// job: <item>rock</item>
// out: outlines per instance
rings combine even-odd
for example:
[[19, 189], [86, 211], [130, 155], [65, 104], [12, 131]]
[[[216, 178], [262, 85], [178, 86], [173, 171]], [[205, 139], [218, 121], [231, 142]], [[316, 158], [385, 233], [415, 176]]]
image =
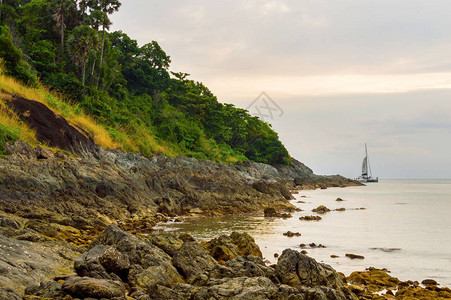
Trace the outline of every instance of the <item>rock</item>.
[[277, 299], [279, 289], [271, 280], [266, 277], [253, 277], [249, 278], [243, 277], [238, 277], [236, 278], [228, 278], [213, 280], [209, 283], [207, 287], [202, 287], [194, 294], [193, 299]]
[[345, 253], [345, 256], [351, 259], [364, 259], [364, 256], [360, 255], [347, 253], [346, 255]]
[[368, 271], [363, 272], [361, 271], [352, 272], [346, 279], [349, 283], [361, 285], [365, 286], [366, 290], [371, 293], [380, 291], [384, 289], [391, 289], [396, 288], [397, 285], [401, 283], [398, 279], [389, 275], [384, 271], [374, 268], [369, 267]]
[[39, 145], [36, 148], [36, 157], [39, 159], [49, 159], [53, 157], [54, 157], [54, 155], [52, 151], [48, 149], [44, 148]]
[[340, 256], [336, 255], [330, 255], [331, 258], [338, 258]]
[[2, 287], [0, 287], [0, 299], [11, 300], [21, 300], [23, 299], [21, 295], [14, 290], [10, 288]]
[[275, 208], [271, 207], [268, 207], [264, 209], [264, 216], [267, 217], [273, 217], [284, 218], [288, 218], [292, 217], [291, 214], [285, 213], [281, 213], [277, 212]]
[[338, 198], [335, 200], [340, 202], [341, 201], [345, 201], [341, 198]]
[[263, 257], [261, 251], [259, 247], [255, 242], [254, 238], [249, 235], [250, 234], [244, 233], [233, 232], [230, 236], [234, 243], [238, 247], [238, 251], [239, 255], [245, 256], [250, 255], [256, 256], [261, 258]]
[[432, 279], [424, 279], [421, 283], [426, 286], [434, 285], [438, 285], [437, 281], [436, 281]]
[[331, 209], [329, 209], [323, 205], [321, 205], [316, 208], [311, 211], [313, 212], [317, 212], [315, 213], [323, 214], [331, 211], [329, 210]]
[[[112, 279], [126, 278], [128, 276], [128, 272], [130, 268], [130, 262], [127, 254], [123, 254], [117, 250], [114, 246], [98, 245], [83, 254], [74, 261], [74, 268], [79, 276], [87, 276], [95, 278]], [[112, 274], [118, 275], [113, 277]]]
[[343, 211], [347, 211], [346, 210], [345, 208], [338, 208], [334, 210], [337, 211], [341, 211], [339, 212]]
[[18, 230], [22, 228], [22, 224], [18, 221], [8, 217], [4, 216], [0, 216], [0, 227], [10, 228], [16, 230]]
[[131, 268], [128, 279], [131, 284], [138, 287], [148, 290], [153, 288], [157, 285], [161, 285], [170, 287], [179, 282], [184, 282], [182, 277], [172, 265], [166, 264], [162, 264], [158, 266], [150, 266], [143, 270], [143, 269], [135, 265]]
[[110, 299], [116, 297], [124, 297], [126, 291], [125, 287], [121, 282], [117, 281], [113, 281], [104, 279], [100, 279], [85, 277], [72, 276], [72, 277], [67, 278], [62, 286], [63, 291], [71, 295], [76, 297], [87, 298], [105, 298]]
[[299, 217], [299, 220], [312, 221], [318, 221], [322, 219], [320, 216], [302, 216], [304, 217]]
[[177, 251], [183, 244], [183, 240], [176, 235], [176, 234], [169, 232], [161, 232], [163, 233], [153, 234], [148, 237], [148, 239], [151, 243], [155, 245], [171, 256], [171, 257], [175, 255]]
[[221, 235], [220, 237], [213, 239], [208, 242], [201, 244], [211, 253], [209, 254], [219, 262], [225, 262], [236, 257], [240, 255], [240, 252], [237, 245], [236, 245], [231, 237], [225, 235]]
[[309, 253], [305, 250], [302, 250], [301, 253], [302, 254], [306, 255], [307, 254]]
[[57, 299], [62, 299], [65, 295], [65, 294], [62, 289], [62, 284], [56, 281], [43, 281], [45, 282], [41, 282], [39, 286], [28, 286], [25, 290], [25, 295], [37, 296], [42, 298]]
[[296, 236], [297, 237], [301, 236], [301, 233], [297, 232], [286, 231], [288, 232], [282, 234], [285, 236], [290, 237]]
[[187, 241], [183, 243], [181, 247], [173, 257], [173, 264], [182, 275], [187, 279], [192, 276], [201, 273], [211, 271], [217, 264], [217, 263], [207, 250], [202, 247], [199, 243]]
[[250, 255], [248, 256], [240, 256], [228, 261], [225, 265], [225, 267], [229, 268], [232, 272], [230, 277], [255, 277], [264, 276], [274, 280], [275, 276], [275, 271], [273, 268], [266, 266], [262, 258]]
[[276, 258], [280, 256], [279, 255], [278, 253], [274, 253], [274, 257]]
[[333, 268], [326, 264], [318, 263], [312, 258], [309, 257], [294, 250], [286, 249], [278, 259], [275, 269], [277, 275], [283, 283], [299, 289], [304, 286], [310, 287], [325, 286], [336, 289], [340, 289], [343, 285], [341, 278]]
[[172, 264], [172, 258], [162, 250], [154, 245], [149, 241], [144, 240], [140, 238], [122, 230], [115, 225], [109, 225], [88, 247], [93, 248], [98, 245], [113, 245], [120, 252], [127, 255], [131, 264], [135, 264], [139, 265], [144, 269], [150, 266], [156, 266], [164, 264]]

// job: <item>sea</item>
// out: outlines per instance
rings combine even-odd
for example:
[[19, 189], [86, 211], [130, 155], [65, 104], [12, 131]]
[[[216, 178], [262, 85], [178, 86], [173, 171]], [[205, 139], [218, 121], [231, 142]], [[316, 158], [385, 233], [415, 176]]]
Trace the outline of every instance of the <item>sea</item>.
[[[369, 267], [387, 269], [391, 275], [402, 280], [416, 280], [420, 282], [424, 279], [434, 279], [442, 286], [451, 287], [451, 180], [410, 180], [381, 180], [377, 183], [369, 183], [365, 186], [311, 190], [301, 190], [290, 202], [303, 211], [293, 213], [291, 218], [286, 219], [274, 218], [265, 218], [262, 213], [217, 217], [188, 217], [181, 223], [169, 222], [158, 225], [161, 229], [179, 232], [187, 232], [199, 240], [209, 240], [223, 234], [229, 234], [234, 231], [245, 232], [254, 237], [268, 263], [277, 263], [276, 253], [280, 255], [284, 249], [306, 250], [310, 256], [321, 262], [331, 265], [334, 269], [347, 275], [354, 271], [362, 271]], [[332, 211], [321, 215], [322, 221], [301, 221], [299, 217], [309, 215], [318, 215], [311, 210], [322, 204]], [[299, 232], [301, 237], [287, 237], [282, 234], [288, 231]], [[363, 255], [365, 259], [350, 259], [344, 255], [349, 254]], [[310, 247], [310, 243], [321, 244], [326, 248]], [[333, 211], [343, 207], [346, 211]], [[339, 197], [344, 201], [335, 201]], [[331, 255], [338, 256], [332, 259]]]

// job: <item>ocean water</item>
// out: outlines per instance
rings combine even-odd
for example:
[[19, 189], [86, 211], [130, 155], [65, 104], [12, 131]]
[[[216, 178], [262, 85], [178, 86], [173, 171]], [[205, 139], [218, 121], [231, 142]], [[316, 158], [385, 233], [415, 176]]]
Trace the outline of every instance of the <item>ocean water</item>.
[[[291, 202], [305, 211], [294, 213], [292, 218], [286, 219], [264, 218], [262, 214], [247, 214], [214, 218], [204, 217], [189, 217], [182, 223], [170, 222], [160, 225], [163, 229], [189, 233], [201, 240], [206, 240], [235, 231], [244, 231], [253, 236], [263, 252], [263, 256], [272, 263], [277, 262], [274, 253], [281, 254], [284, 249], [291, 248], [300, 251], [300, 244], [323, 244], [327, 248], [305, 248], [309, 255], [319, 261], [329, 264], [337, 270], [348, 275], [353, 271], [363, 270], [368, 267], [385, 268], [389, 270], [391, 275], [403, 280], [422, 280], [428, 278], [434, 279], [443, 286], [451, 287], [451, 180], [382, 180], [378, 183], [370, 183], [361, 187], [331, 188], [324, 190], [300, 191]], [[345, 208], [347, 211], [332, 211], [322, 215], [322, 221], [300, 221], [299, 216], [317, 215], [310, 211], [320, 205], [324, 205], [330, 209]], [[350, 259], [344, 256], [348, 253], [363, 255], [365, 259]], [[300, 237], [287, 237], [282, 234], [287, 231], [300, 232]], [[335, 200], [339, 197], [346, 201], [339, 202]], [[338, 258], [331, 258], [331, 255], [338, 255]], [[306, 203], [297, 203], [301, 200]]]

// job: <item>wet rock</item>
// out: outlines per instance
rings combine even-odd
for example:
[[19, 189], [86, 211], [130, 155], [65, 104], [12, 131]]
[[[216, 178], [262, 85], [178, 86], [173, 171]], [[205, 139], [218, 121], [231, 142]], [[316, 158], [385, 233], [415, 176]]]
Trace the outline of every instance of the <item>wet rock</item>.
[[125, 287], [122, 282], [103, 279], [99, 279], [87, 277], [82, 277], [75, 276], [67, 278], [62, 286], [64, 292], [76, 297], [87, 298], [105, 298], [110, 299], [116, 297], [124, 297], [126, 291]]
[[331, 209], [329, 209], [323, 205], [321, 205], [316, 208], [311, 211], [314, 212], [315, 212], [319, 214], [323, 214], [331, 211], [329, 210]]
[[300, 219], [298, 220], [313, 221], [320, 221], [322, 218], [319, 216], [303, 216], [298, 218]]
[[236, 245], [231, 237], [224, 235], [220, 236], [220, 237], [213, 239], [208, 242], [202, 244], [210, 253], [212, 257], [216, 259], [219, 262], [225, 262], [236, 257], [240, 255], [239, 252], [238, 246]]
[[278, 253], [274, 253], [274, 257], [276, 258], [280, 256], [279, 255]]
[[[130, 267], [130, 262], [127, 254], [123, 254], [117, 250], [114, 246], [98, 245], [83, 254], [74, 261], [74, 268], [79, 276], [87, 276], [95, 278], [112, 279], [126, 278]], [[114, 274], [118, 276], [113, 276]]]
[[306, 255], [307, 254], [309, 253], [305, 250], [302, 250], [301, 253], [302, 254]]
[[327, 286], [336, 289], [340, 289], [343, 285], [341, 278], [333, 268], [328, 265], [316, 262], [314, 259], [309, 257], [294, 250], [286, 249], [279, 258], [275, 268], [277, 276], [280, 278], [281, 282], [296, 288], [300, 288], [303, 286], [311, 287], [322, 286]]
[[217, 264], [214, 258], [210, 256], [209, 252], [198, 243], [196, 242], [192, 242], [186, 241], [181, 247], [173, 257], [173, 264], [186, 279], [194, 275], [205, 272], [211, 271]]
[[345, 256], [351, 259], [364, 259], [364, 256], [360, 255], [347, 253], [346, 255], [345, 253]]
[[264, 216], [267, 217], [287, 218], [293, 217], [288, 213], [281, 213], [277, 212], [275, 208], [271, 207], [268, 207], [264, 209]]
[[341, 211], [339, 212], [346, 211], [346, 208], [338, 208], [334, 210], [337, 211]]
[[424, 279], [421, 283], [426, 286], [435, 285], [439, 284], [436, 282], [438, 281], [436, 281], [432, 279]]
[[345, 201], [341, 198], [337, 198], [336, 201], [340, 202], [341, 201]]
[[401, 283], [398, 279], [389, 275], [384, 271], [374, 268], [370, 267], [367, 271], [363, 271], [365, 272], [359, 271], [353, 272], [346, 278], [349, 283], [353, 284], [357, 284], [365, 287], [366, 291], [370, 293], [376, 292], [380, 291], [384, 289], [394, 289], [397, 285]]
[[301, 233], [297, 232], [286, 231], [288, 232], [282, 234], [285, 236], [290, 237], [295, 237], [293, 236], [300, 237], [301, 235]]
[[379, 248], [373, 247], [375, 248], [370, 248], [370, 250], [379, 250], [385, 252], [394, 252], [403, 250], [400, 248]]
[[338, 258], [340, 256], [336, 255], [330, 255], [331, 258]]
[[238, 247], [238, 251], [239, 255], [245, 256], [250, 255], [256, 256], [261, 258], [263, 257], [261, 251], [259, 247], [255, 242], [254, 238], [249, 235], [250, 234], [244, 233], [233, 232], [230, 236], [234, 243]]

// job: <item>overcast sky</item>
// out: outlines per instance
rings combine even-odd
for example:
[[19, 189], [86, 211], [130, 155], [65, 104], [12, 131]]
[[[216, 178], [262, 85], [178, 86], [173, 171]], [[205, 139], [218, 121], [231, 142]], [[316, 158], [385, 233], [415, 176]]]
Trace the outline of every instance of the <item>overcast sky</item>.
[[[191, 73], [190, 79], [203, 82], [221, 101], [245, 108], [254, 103], [249, 109], [254, 114], [266, 102], [275, 110], [273, 116], [265, 118], [278, 133], [291, 155], [308, 165], [318, 174], [342, 174], [349, 177], [359, 176], [364, 152], [364, 142], [368, 143], [372, 173], [381, 178], [450, 178], [451, 158], [451, 1], [381, 0], [376, 1], [348, 0], [339, 1], [301, 0], [191, 1], [123, 0], [121, 9], [112, 16], [112, 30], [122, 30], [142, 45], [156, 39], [172, 60], [171, 71]], [[253, 101], [264, 91], [271, 98]]]

